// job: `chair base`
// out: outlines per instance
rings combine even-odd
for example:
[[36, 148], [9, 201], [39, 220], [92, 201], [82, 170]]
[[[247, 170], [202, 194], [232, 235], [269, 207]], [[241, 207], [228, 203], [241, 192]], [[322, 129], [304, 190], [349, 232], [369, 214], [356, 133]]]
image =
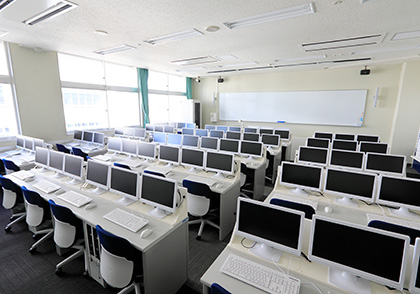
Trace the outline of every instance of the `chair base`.
[[28, 252], [32, 253], [35, 252], [38, 245], [39, 245], [46, 240], [53, 236], [54, 231], [52, 230], [54, 229], [44, 229], [46, 230], [41, 230], [34, 233], [35, 237], [37, 235], [45, 234], [45, 235], [32, 245]]
[[128, 286], [117, 293], [119, 294], [123, 294], [130, 293], [134, 288], [135, 294], [141, 294], [140, 284], [135, 282], [134, 282]]
[[24, 211], [23, 213], [13, 214], [11, 218], [18, 217], [12, 221], [8, 224], [6, 225], [5, 230], [7, 232], [11, 230], [11, 226], [16, 223], [21, 221], [25, 220], [26, 216], [26, 214]]
[[87, 272], [87, 254], [86, 254], [84, 246], [80, 245], [78, 245], [70, 247], [78, 250], [70, 256], [65, 259], [56, 265], [56, 268], [55, 273], [57, 274], [61, 274], [62, 270], [62, 267], [75, 259], [83, 255], [84, 255], [85, 272]]
[[217, 229], [220, 229], [220, 227], [216, 224], [208, 219], [203, 219], [205, 218], [200, 217], [200, 219], [194, 220], [188, 222], [188, 225], [199, 224], [200, 224], [200, 226], [196, 239], [199, 240], [201, 239], [201, 236], [205, 225], [207, 224], [212, 226]]

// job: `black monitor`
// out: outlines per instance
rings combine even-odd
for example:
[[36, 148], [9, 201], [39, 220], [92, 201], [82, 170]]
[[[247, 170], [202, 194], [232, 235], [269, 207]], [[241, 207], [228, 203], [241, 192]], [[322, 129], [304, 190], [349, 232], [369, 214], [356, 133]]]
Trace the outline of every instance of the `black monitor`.
[[216, 126], [214, 125], [205, 125], [205, 129], [208, 130], [216, 130]]
[[243, 155], [250, 156], [261, 157], [263, 152], [263, 144], [260, 142], [245, 141], [241, 141], [240, 146], [240, 154]]
[[228, 129], [229, 131], [234, 132], [241, 132], [241, 127], [230, 126]]
[[335, 139], [332, 143], [332, 149], [339, 150], [357, 151], [358, 146], [358, 142], [356, 141], [342, 140]]
[[49, 165], [49, 167], [50, 169], [55, 171], [56, 172], [55, 177], [59, 177], [63, 170], [64, 164], [64, 157], [65, 153], [53, 150], [50, 150]]
[[164, 130], [164, 125], [155, 125], [154, 127], [154, 131], [157, 132], [162, 132], [163, 134]]
[[108, 184], [109, 166], [108, 164], [93, 160], [89, 159], [87, 163], [87, 165], [86, 182], [96, 187], [92, 190], [92, 193], [98, 194], [102, 194], [108, 190]]
[[310, 260], [324, 264], [329, 266], [329, 283], [333, 284], [352, 293], [366, 293], [365, 291], [370, 289], [370, 284], [367, 280], [373, 281], [377, 283], [401, 290], [403, 288], [409, 244], [409, 237], [404, 235], [352, 223], [348, 223], [337, 219], [331, 219], [321, 216], [315, 215], [312, 221], [312, 230], [310, 238], [309, 252], [308, 256]]
[[365, 156], [363, 152], [358, 152], [342, 150], [331, 150], [330, 155], [330, 160], [329, 165], [333, 167], [338, 167], [352, 169], [362, 170], [364, 165], [364, 160]]
[[238, 140], [224, 139], [220, 139], [219, 148], [220, 151], [223, 151], [233, 153], [238, 153], [239, 151], [239, 142]]
[[330, 141], [332, 141], [334, 136], [333, 133], [321, 132], [315, 132], [314, 134], [314, 138], [318, 138], [327, 139]]
[[387, 174], [405, 175], [406, 161], [406, 157], [401, 155], [382, 154], [376, 153], [366, 153], [365, 171]]
[[183, 135], [183, 146], [198, 147], [199, 143], [199, 138], [198, 136], [188, 135]]
[[138, 149], [138, 141], [136, 140], [123, 138], [122, 141], [122, 147], [121, 151], [125, 154], [131, 157], [136, 156], [137, 156], [138, 152], [137, 147]]
[[82, 140], [82, 136], [83, 132], [82, 130], [74, 130], [73, 136], [74, 140]]
[[186, 127], [186, 123], [178, 122], [176, 124], [176, 128], [181, 129]]
[[356, 139], [359, 143], [363, 141], [366, 142], [379, 142], [380, 139], [379, 136], [373, 135], [357, 135], [357, 139]]
[[216, 126], [216, 130], [226, 132], [228, 130], [228, 126], [218, 126], [220, 125]]
[[164, 125], [164, 132], [167, 133], [174, 133], [174, 126], [168, 125]]
[[199, 136], [200, 137], [204, 137], [208, 136], [208, 130], [206, 129], [196, 129], [195, 131], [195, 135]]
[[415, 243], [415, 247], [413, 255], [414, 255], [413, 260], [412, 266], [411, 273], [409, 288], [410, 293], [415, 294], [420, 294], [420, 242], [420, 238], [416, 238]]
[[141, 157], [153, 160], [154, 159], [156, 158], [156, 146], [154, 143], [142, 142], [138, 142], [138, 156]]
[[280, 182], [281, 184], [295, 188], [292, 193], [303, 196], [309, 196], [304, 190], [308, 190], [320, 192], [321, 188], [321, 181], [323, 168], [321, 167], [305, 165], [283, 161], [281, 165], [281, 169]]
[[254, 133], [250, 133], [247, 132], [243, 133], [242, 141], [243, 140], [257, 142], [261, 141], [260, 140], [260, 138], [259, 134]]
[[226, 138], [231, 139], [240, 140], [241, 138], [241, 134], [240, 132], [228, 131], [226, 133]]
[[154, 125], [152, 124], [146, 124], [146, 131], [154, 131]]
[[354, 141], [355, 140], [355, 136], [354, 134], [350, 134], [336, 133], [335, 135], [335, 139], [338, 140]]
[[281, 139], [279, 135], [266, 134], [262, 134], [261, 141], [264, 145], [271, 147], [279, 147], [281, 142]]
[[244, 132], [251, 133], [258, 133], [258, 128], [249, 127], [245, 127], [244, 130]]
[[30, 137], [24, 137], [24, 147], [26, 150], [33, 151], [34, 149], [34, 139]]
[[36, 165], [42, 167], [42, 171], [45, 171], [45, 168], [47, 168], [49, 164], [49, 149], [41, 147], [36, 147], [35, 157], [35, 161]]
[[182, 145], [182, 141], [183, 137], [181, 134], [168, 134], [167, 137], [167, 144], [171, 145], [175, 145], [179, 146]]
[[328, 139], [322, 138], [307, 138], [306, 146], [312, 147], [325, 148], [329, 148], [330, 141]]
[[78, 184], [82, 181], [84, 177], [83, 173], [84, 161], [83, 157], [69, 154], [65, 154], [64, 161], [64, 166], [63, 170], [64, 174], [72, 178], [68, 183], [73, 185]]
[[199, 149], [194, 149], [182, 148], [181, 151], [181, 162], [183, 165], [191, 167], [190, 171], [193, 172], [197, 172], [196, 168], [203, 168], [204, 166], [204, 151]]
[[135, 128], [134, 131], [134, 137], [139, 138], [145, 138], [146, 134], [146, 129], [142, 128]]
[[259, 133], [260, 135], [267, 134], [272, 135], [274, 134], [274, 130], [269, 128], [261, 128], [259, 129]]
[[224, 131], [218, 130], [210, 130], [210, 132], [209, 136], [212, 137], [219, 138], [223, 138], [224, 136]]
[[274, 129], [274, 134], [278, 135], [282, 138], [280, 139], [289, 140], [290, 138], [290, 130], [288, 129], [276, 129], [275, 131]]
[[298, 162], [325, 166], [327, 165], [329, 157], [328, 156], [329, 154], [328, 149], [322, 148], [300, 146], [299, 151]]
[[105, 135], [106, 134], [102, 133], [94, 132], [93, 141], [95, 143], [100, 145], [104, 145]]
[[234, 155], [232, 154], [224, 154], [226, 153], [208, 151], [206, 154], [206, 159], [205, 168], [207, 171], [211, 171], [216, 172], [216, 176], [221, 178], [224, 174], [228, 175], [232, 175], [234, 170]]
[[378, 153], [387, 154], [388, 152], [388, 145], [387, 143], [383, 143], [365, 142], [360, 142], [360, 147], [359, 151], [364, 152]]
[[117, 137], [109, 137], [108, 140], [108, 150], [111, 151], [118, 153], [116, 152], [121, 152], [122, 148], [122, 139]]
[[154, 132], [153, 135], [153, 142], [164, 144], [166, 144], [167, 140], [167, 134], [162, 132]]
[[123, 135], [124, 133], [124, 129], [122, 128], [115, 128], [114, 133], [116, 135]]
[[123, 196], [122, 198], [115, 200], [115, 202], [124, 205], [128, 205], [138, 200], [138, 173], [127, 169], [114, 166], [110, 166], [110, 191], [117, 194]]
[[218, 148], [219, 143], [219, 139], [217, 138], [205, 137], [201, 137], [201, 141], [200, 148], [203, 149], [208, 149], [217, 150]]
[[159, 156], [159, 160], [165, 162], [169, 164], [179, 164], [179, 150], [180, 150], [178, 146], [173, 146], [161, 145], [160, 147]]
[[17, 136], [16, 141], [16, 146], [23, 149], [24, 147], [24, 138], [19, 136]]
[[93, 135], [94, 133], [90, 131], [83, 131], [83, 137], [82, 137], [83, 139], [82, 140], [86, 142], [93, 142]]
[[195, 129], [196, 128], [196, 124], [194, 123], [186, 123], [184, 128]]
[[194, 129], [190, 128], [183, 128], [182, 130], [182, 134], [185, 135], [194, 135], [195, 131]]

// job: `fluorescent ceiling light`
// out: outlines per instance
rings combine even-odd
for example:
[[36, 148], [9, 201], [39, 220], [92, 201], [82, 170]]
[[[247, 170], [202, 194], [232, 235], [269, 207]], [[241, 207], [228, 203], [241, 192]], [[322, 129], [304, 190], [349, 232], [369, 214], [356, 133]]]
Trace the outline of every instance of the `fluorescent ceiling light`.
[[415, 38], [419, 38], [420, 36], [420, 31], [414, 31], [410, 32], [405, 32], [397, 33], [393, 36], [391, 40], [401, 40]]
[[265, 23], [299, 16], [314, 13], [315, 11], [314, 7], [312, 2], [307, 4], [292, 7], [271, 12], [253, 16], [239, 19], [232, 21], [223, 23], [224, 25], [230, 29], [238, 28], [243, 27]]
[[185, 59], [172, 61], [170, 63], [183, 66], [192, 65], [204, 64], [208, 63], [219, 62], [219, 60], [214, 57], [210, 56], [205, 56], [203, 57], [198, 57]]
[[137, 48], [129, 45], [123, 44], [117, 46], [106, 48], [95, 51], [94, 52], [94, 53], [102, 55], [110, 54], [133, 49], [135, 49]]
[[28, 25], [34, 25], [51, 19], [71, 10], [79, 6], [75, 4], [68, 1], [61, 0], [63, 1], [60, 1], [56, 4], [33, 16], [23, 21], [23, 23], [27, 24]]
[[419, 49], [420, 47], [420, 45], [416, 45], [418, 46], [406, 47], [388, 48], [377, 49], [371, 50], [360, 51], [352, 52], [351, 55], [363, 55], [375, 53], [381, 53], [398, 51], [413, 50]]
[[248, 62], [246, 63], [234, 64], [222, 65], [221, 68], [226, 68], [243, 67], [256, 65], [259, 63], [255, 62]]
[[143, 41], [152, 45], [156, 45], [165, 43], [170, 42], [177, 41], [183, 39], [189, 38], [191, 37], [203, 35], [203, 33], [195, 29], [191, 29], [193, 30], [189, 30], [175, 33], [145, 40]]
[[0, 30], [0, 37], [2, 37], [8, 34], [10, 32], [6, 31]]
[[216, 56], [218, 59], [223, 60], [230, 60], [237, 59], [239, 58], [231, 54], [227, 54], [229, 55], [224, 55]]
[[309, 60], [313, 60], [326, 58], [326, 55], [320, 55], [318, 56], [308, 56], [292, 58], [282, 59], [278, 59], [273, 62], [285, 62], [294, 61]]

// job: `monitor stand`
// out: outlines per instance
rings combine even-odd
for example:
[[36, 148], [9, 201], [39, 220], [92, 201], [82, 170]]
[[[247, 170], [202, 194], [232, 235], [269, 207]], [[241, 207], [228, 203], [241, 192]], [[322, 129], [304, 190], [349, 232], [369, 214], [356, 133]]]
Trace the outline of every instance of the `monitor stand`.
[[226, 177], [222, 174], [224, 173], [218, 172], [217, 172], [213, 177], [220, 179], [224, 179]]
[[255, 246], [249, 249], [249, 252], [255, 255], [265, 259], [269, 261], [278, 263], [280, 259], [282, 251], [279, 250], [262, 243], [257, 243]]
[[410, 218], [419, 219], [419, 215], [418, 215], [414, 213], [410, 212], [408, 208], [401, 207], [397, 209], [393, 209], [389, 208], [389, 210], [390, 214], [406, 218]]
[[49, 172], [48, 168], [44, 167], [40, 167], [40, 170], [39, 168], [38, 172], [43, 173], [47, 172], [48, 170]]
[[310, 195], [302, 189], [303, 188], [297, 187], [295, 188], [290, 192], [293, 193], [295, 195], [301, 196], [303, 197], [307, 197]]
[[136, 201], [129, 198], [124, 196], [125, 197], [120, 198], [116, 200], [114, 200], [115, 203], [126, 206], [131, 204], [135, 202]]
[[156, 207], [156, 208], [153, 209], [147, 212], [147, 214], [158, 219], [162, 219], [167, 216], [167, 214], [165, 210], [161, 209]]
[[67, 182], [68, 184], [73, 185], [77, 185], [81, 183], [81, 181], [75, 178], [72, 178], [71, 180]]
[[188, 171], [188, 172], [193, 173], [198, 173], [199, 171], [200, 170], [194, 167], [191, 167]]
[[349, 197], [344, 196], [341, 198], [337, 198], [333, 201], [336, 203], [349, 207], [358, 207], [358, 203], [355, 201], [349, 198]]
[[63, 175], [56, 171], [52, 177], [56, 179], [61, 178]]
[[98, 195], [105, 193], [107, 190], [99, 187], [96, 187], [90, 191], [92, 193]]
[[328, 282], [340, 288], [344, 289], [353, 293], [364, 294], [371, 294], [371, 289], [369, 281], [342, 270], [337, 269], [330, 267], [329, 268]]

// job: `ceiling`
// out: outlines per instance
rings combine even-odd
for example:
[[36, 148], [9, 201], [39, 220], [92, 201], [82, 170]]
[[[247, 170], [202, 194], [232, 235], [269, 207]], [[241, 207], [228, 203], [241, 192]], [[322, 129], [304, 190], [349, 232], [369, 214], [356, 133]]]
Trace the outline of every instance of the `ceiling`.
[[[386, 62], [399, 62], [420, 57], [420, 0], [313, 0], [253, 0], [135, 0], [71, 0], [77, 7], [52, 19], [31, 26], [21, 23], [27, 15], [33, 13], [31, 5], [35, 2], [47, 5], [60, 0], [15, 0], [0, 11], [0, 40], [43, 51], [57, 51], [187, 76], [231, 75], [235, 74], [295, 70], [308, 70], [358, 65], [363, 66]], [[313, 2], [314, 13], [239, 28], [229, 29], [224, 23], [247, 17], [284, 9]], [[153, 38], [192, 29], [198, 30], [202, 35], [162, 44], [152, 45], [144, 41]], [[98, 55], [94, 51], [122, 44], [132, 45], [136, 49], [107, 55]], [[189, 65], [176, 64], [171, 61], [188, 59], [209, 56], [212, 63]], [[415, 32], [405, 38], [394, 38], [395, 33]], [[217, 26], [221, 28], [216, 32], [209, 32], [204, 29], [209, 26]], [[107, 31], [107, 36], [93, 34], [95, 30]], [[7, 0], [0, 0], [1, 7]]]

